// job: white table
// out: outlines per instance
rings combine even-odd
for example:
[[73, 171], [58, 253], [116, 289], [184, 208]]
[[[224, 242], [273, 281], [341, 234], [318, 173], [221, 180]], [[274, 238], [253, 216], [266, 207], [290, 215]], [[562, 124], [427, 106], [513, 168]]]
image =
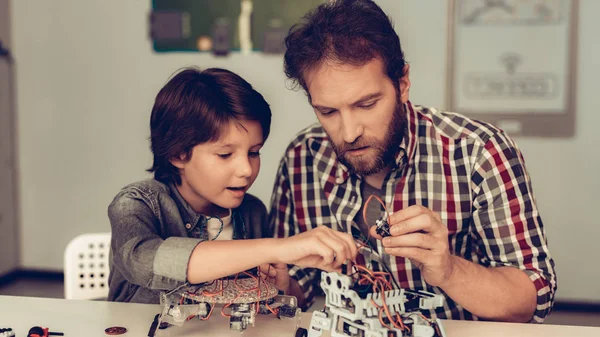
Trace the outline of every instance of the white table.
[[[160, 310], [160, 305], [154, 305], [75, 300], [4, 296], [0, 296], [0, 328], [11, 327], [16, 333], [16, 337], [25, 337], [29, 329], [35, 325], [50, 328], [50, 331], [64, 332], [65, 337], [78, 337], [107, 336], [103, 329], [113, 326], [124, 326], [129, 330], [124, 336], [146, 337], [154, 317]], [[559, 336], [596, 337], [600, 336], [600, 327], [590, 327], [480, 322], [443, 320], [443, 325], [449, 337], [504, 337], [508, 336], [547, 337]], [[255, 327], [250, 327], [242, 334], [229, 330], [228, 320], [220, 315], [217, 308], [209, 321], [192, 320], [179, 327], [173, 326], [158, 332], [157, 337], [199, 337], [206, 336], [217, 337], [221, 336], [250, 337], [293, 337], [295, 332], [295, 320], [280, 320], [273, 316], [257, 316]], [[311, 315], [303, 312], [301, 326], [307, 328]]]

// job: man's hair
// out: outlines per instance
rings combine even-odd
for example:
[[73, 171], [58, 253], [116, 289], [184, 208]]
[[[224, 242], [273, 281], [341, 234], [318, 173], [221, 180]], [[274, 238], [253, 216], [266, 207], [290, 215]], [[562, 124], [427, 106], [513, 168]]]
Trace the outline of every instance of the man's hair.
[[358, 66], [364, 65], [376, 57], [381, 58], [385, 66], [387, 75], [397, 88], [399, 78], [403, 77], [405, 62], [399, 38], [394, 30], [392, 22], [379, 6], [371, 0], [335, 0], [321, 5], [303, 17], [302, 21], [291, 28], [285, 40], [286, 50], [284, 59], [285, 73], [291, 79], [302, 86], [308, 94], [308, 89], [304, 78], [306, 71], [316, 67], [327, 61]]
[[151, 133], [150, 139], [153, 156], [153, 165], [148, 171], [154, 173], [155, 179], [164, 183], [172, 183], [181, 184], [181, 178], [177, 168], [171, 164], [170, 159], [179, 158], [189, 159], [194, 146], [203, 143], [218, 140], [221, 136], [222, 128], [233, 120], [249, 120], [258, 121], [262, 128], [263, 140], [267, 139], [270, 131], [271, 115], [270, 107], [261, 94], [254, 90], [250, 84], [239, 76], [227, 70], [216, 68], [212, 68], [201, 71], [195, 68], [185, 68], [172, 77], [160, 91], [156, 97], [152, 111], [150, 123]]

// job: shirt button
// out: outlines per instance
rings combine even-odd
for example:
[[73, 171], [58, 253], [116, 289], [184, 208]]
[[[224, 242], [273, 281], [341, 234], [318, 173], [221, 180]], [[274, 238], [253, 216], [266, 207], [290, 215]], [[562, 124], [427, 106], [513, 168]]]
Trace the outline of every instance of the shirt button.
[[190, 223], [188, 223], [184, 226], [188, 229], [190, 229], [192, 227]]

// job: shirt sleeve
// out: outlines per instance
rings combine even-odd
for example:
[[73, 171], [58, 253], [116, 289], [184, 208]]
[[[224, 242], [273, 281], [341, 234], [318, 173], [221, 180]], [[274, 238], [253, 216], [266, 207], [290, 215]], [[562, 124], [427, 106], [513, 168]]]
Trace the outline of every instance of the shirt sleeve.
[[519, 268], [527, 274], [535, 286], [537, 293], [537, 306], [531, 321], [541, 323], [550, 312], [554, 301], [554, 296], [557, 286], [554, 264], [549, 252], [544, 229], [533, 194], [530, 178], [526, 171], [523, 156], [514, 143], [508, 136], [498, 133], [488, 140], [477, 159], [471, 179], [474, 200], [472, 222], [473, 233], [477, 241], [474, 248], [482, 265], [491, 267], [508, 266]]
[[[287, 164], [284, 157], [281, 162], [277, 173], [271, 201], [271, 207], [268, 220], [269, 224], [270, 234], [276, 238], [282, 238], [289, 237], [302, 232], [298, 223], [296, 214], [294, 210], [294, 203], [290, 186], [290, 182]], [[305, 300], [305, 306], [301, 309], [305, 311], [314, 303], [316, 293], [318, 290], [318, 271], [313, 268], [301, 268], [297, 266], [291, 266], [289, 269], [290, 276], [297, 281], [304, 294]]]
[[112, 266], [118, 270], [128, 282], [153, 290], [169, 290], [180, 286], [187, 281], [187, 271], [189, 259], [193, 250], [201, 240], [187, 237], [171, 237], [163, 239], [159, 233], [160, 223], [152, 207], [152, 203], [148, 203], [138, 190], [121, 192], [113, 201], [108, 208], [108, 214], [111, 225], [111, 260]]

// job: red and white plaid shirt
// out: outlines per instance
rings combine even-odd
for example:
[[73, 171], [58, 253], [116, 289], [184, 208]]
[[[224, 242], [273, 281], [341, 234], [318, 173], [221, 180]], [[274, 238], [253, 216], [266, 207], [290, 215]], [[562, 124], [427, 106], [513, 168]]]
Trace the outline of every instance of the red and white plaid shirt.
[[[395, 167], [383, 183], [384, 197], [388, 210], [394, 212], [412, 205], [422, 205], [438, 213], [448, 228], [451, 253], [487, 267], [512, 266], [525, 271], [533, 282], [537, 291], [537, 307], [532, 322], [542, 322], [551, 310], [557, 286], [553, 261], [549, 253], [542, 222], [539, 215], [522, 155], [512, 140], [502, 131], [488, 124], [469, 119], [461, 115], [413, 105], [407, 103], [407, 131], [401, 144]], [[275, 237], [287, 237], [322, 225], [352, 234], [352, 227], [358, 228], [354, 220], [364, 201], [361, 195], [361, 177], [349, 173], [348, 168], [337, 160], [330, 139], [318, 124], [303, 130], [287, 149], [279, 167], [272, 198], [269, 225]], [[377, 251], [400, 286], [407, 289], [422, 290], [443, 294], [441, 289], [426, 284], [418, 268], [407, 259], [386, 255], [379, 240]], [[319, 273], [315, 270], [293, 267], [290, 271], [291, 276], [297, 279], [310, 305], [318, 288]], [[433, 317], [452, 319], [478, 319], [447, 296], [443, 307], [428, 313]], [[364, 257], [367, 267], [376, 269], [378, 264], [368, 253]]]

